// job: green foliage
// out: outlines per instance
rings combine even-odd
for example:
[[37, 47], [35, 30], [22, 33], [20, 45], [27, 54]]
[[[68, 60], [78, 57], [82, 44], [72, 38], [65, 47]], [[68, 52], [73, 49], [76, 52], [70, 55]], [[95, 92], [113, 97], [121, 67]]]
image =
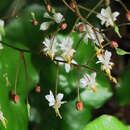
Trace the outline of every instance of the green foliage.
[[121, 76], [119, 80], [120, 86], [121, 87], [117, 87], [116, 96], [117, 99], [120, 105], [126, 105], [130, 102], [130, 98], [129, 93], [130, 87], [129, 83], [130, 77], [130, 67], [128, 66]]
[[116, 118], [112, 116], [108, 115], [103, 115], [101, 116], [90, 123], [83, 129], [85, 130], [128, 130], [128, 128]]

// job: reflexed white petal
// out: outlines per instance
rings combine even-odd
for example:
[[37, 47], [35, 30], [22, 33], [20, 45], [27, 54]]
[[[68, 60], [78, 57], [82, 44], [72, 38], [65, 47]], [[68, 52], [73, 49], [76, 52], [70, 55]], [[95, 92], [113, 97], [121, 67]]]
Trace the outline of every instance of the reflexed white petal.
[[57, 96], [57, 100], [60, 101], [62, 100], [64, 95], [61, 93], [60, 92]]
[[55, 99], [53, 94], [51, 90], [50, 93], [50, 94], [45, 96], [46, 100], [48, 100], [49, 104], [49, 106], [51, 106], [55, 104]]
[[76, 64], [78, 64], [73, 58], [71, 62], [71, 63]]
[[40, 26], [40, 30], [43, 30], [44, 31], [48, 29], [51, 24], [51, 22], [43, 22]]
[[4, 21], [0, 19], [0, 26], [4, 27]]
[[91, 74], [92, 79], [95, 79], [96, 77], [96, 73], [95, 72]]
[[63, 15], [60, 13], [56, 13], [56, 15], [55, 13], [53, 17], [56, 23], [61, 23], [63, 20]]
[[67, 64], [65, 64], [65, 69], [67, 73], [70, 71], [70, 66], [71, 68], [70, 64], [65, 63]]

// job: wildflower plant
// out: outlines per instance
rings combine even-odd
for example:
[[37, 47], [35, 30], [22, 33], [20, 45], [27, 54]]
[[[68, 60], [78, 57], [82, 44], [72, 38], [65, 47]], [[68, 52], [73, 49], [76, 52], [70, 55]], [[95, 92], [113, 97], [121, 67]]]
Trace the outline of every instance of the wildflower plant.
[[[15, 130], [15, 128], [23, 130], [27, 130], [28, 120], [31, 122], [35, 121], [41, 125], [41, 122], [44, 121], [45, 129], [77, 130], [84, 129], [86, 124], [91, 118], [91, 113], [92, 109], [99, 108], [109, 99], [114, 95], [110, 85], [110, 81], [115, 87], [115, 88], [121, 86], [117, 76], [113, 74], [113, 69], [116, 64], [113, 59], [113, 54], [120, 55], [130, 54], [130, 53], [120, 48], [120, 44], [109, 36], [106, 32], [110, 31], [120, 38], [122, 37], [120, 27], [130, 24], [128, 23], [119, 24], [119, 20], [121, 12], [117, 11], [113, 11], [110, 0], [105, 1], [101, 0], [97, 3], [93, 2], [93, 8], [79, 2], [75, 0], [71, 0], [70, 3], [65, 0], [59, 2], [63, 7], [62, 11], [58, 8], [56, 8], [50, 0], [45, 0], [44, 5], [36, 5], [31, 8], [27, 7], [23, 12], [26, 11], [22, 16], [18, 10], [14, 9], [9, 17], [0, 17], [0, 81], [1, 79], [0, 93], [3, 97], [0, 100], [0, 104], [5, 108], [6, 114], [0, 111], [0, 119], [4, 127], [10, 130]], [[129, 22], [129, 16], [130, 12], [121, 0], [116, 0], [113, 2], [120, 3], [127, 13], [124, 17]], [[12, 126], [13, 121], [10, 117], [14, 118], [18, 125]], [[64, 119], [60, 121], [55, 117], [55, 114], [61, 119]], [[51, 110], [50, 107], [54, 109], [55, 113]], [[94, 17], [92, 22], [90, 16]], [[23, 8], [22, 6], [21, 6], [21, 13]], [[25, 124], [22, 129], [22, 124]], [[65, 101], [62, 101], [63, 97]], [[7, 115], [6, 119], [4, 115]], [[83, 117], [84, 121], [81, 121]]]

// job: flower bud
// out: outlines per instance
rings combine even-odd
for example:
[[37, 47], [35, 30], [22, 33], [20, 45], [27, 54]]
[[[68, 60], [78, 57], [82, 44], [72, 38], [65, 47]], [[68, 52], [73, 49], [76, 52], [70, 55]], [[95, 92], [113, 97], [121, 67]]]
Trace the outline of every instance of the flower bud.
[[76, 7], [75, 2], [70, 2], [70, 6], [71, 8], [75, 8]]
[[77, 101], [76, 104], [76, 109], [79, 111], [83, 111], [83, 105], [82, 101]]
[[35, 88], [35, 92], [40, 93], [41, 89], [40, 90], [40, 86], [36, 86]]
[[33, 25], [37, 26], [38, 25], [38, 21], [37, 20], [33, 20]]
[[126, 14], [126, 18], [127, 18], [129, 22], [130, 20], [130, 12], [129, 10]]
[[48, 3], [46, 6], [46, 9], [49, 13], [51, 11], [51, 7]]
[[78, 27], [78, 31], [81, 32], [84, 30], [84, 24], [80, 24]]
[[61, 24], [61, 29], [64, 30], [67, 28], [67, 24], [66, 23], [62, 23], [64, 24]]
[[18, 103], [19, 101], [19, 96], [15, 94], [14, 96], [13, 94], [13, 99], [14, 103]]
[[112, 44], [114, 47], [118, 47], [118, 43], [114, 41], [112, 41]]

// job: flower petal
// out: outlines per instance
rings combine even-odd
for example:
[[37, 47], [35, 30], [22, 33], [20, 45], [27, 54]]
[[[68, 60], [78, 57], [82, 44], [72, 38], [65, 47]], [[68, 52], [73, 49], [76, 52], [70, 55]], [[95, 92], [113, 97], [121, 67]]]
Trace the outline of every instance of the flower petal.
[[60, 93], [59, 93], [56, 98], [57, 98], [58, 101], [61, 101], [63, 98], [64, 94]]

